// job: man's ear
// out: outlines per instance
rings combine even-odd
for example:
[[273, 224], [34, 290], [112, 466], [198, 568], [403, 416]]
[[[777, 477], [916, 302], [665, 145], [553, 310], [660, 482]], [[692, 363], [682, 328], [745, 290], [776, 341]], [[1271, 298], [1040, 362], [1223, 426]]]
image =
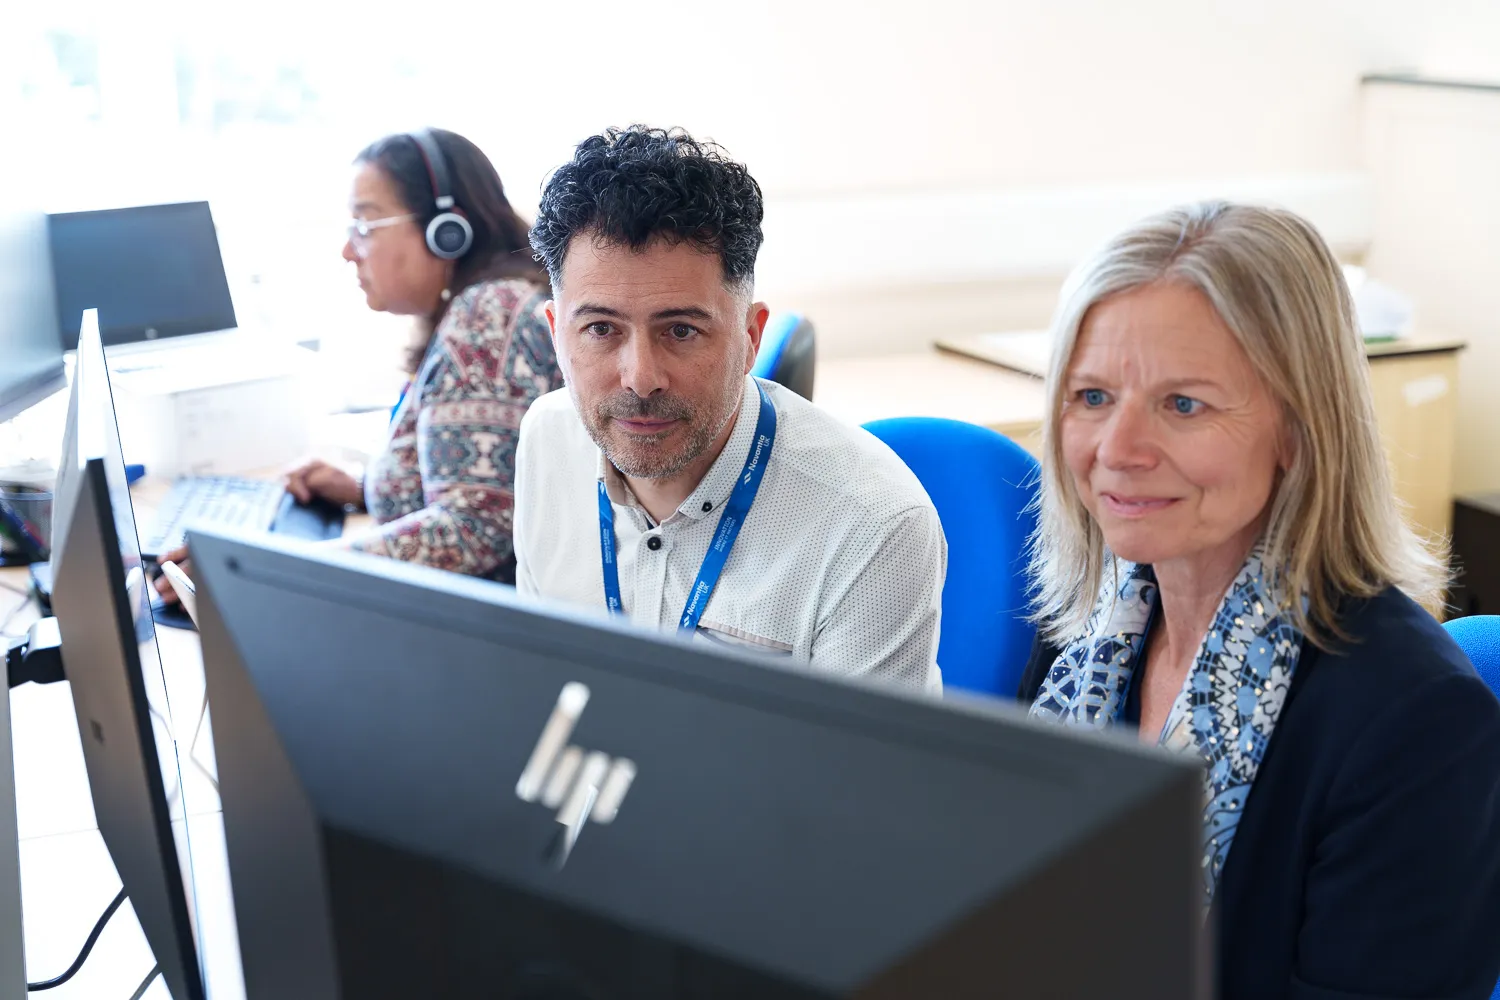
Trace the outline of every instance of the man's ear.
[[570, 359], [565, 351], [558, 335], [557, 308], [555, 300], [550, 299], [543, 305], [548, 324], [550, 337], [559, 368], [566, 382], [571, 383]]
[[769, 317], [769, 310], [766, 304], [762, 302], [754, 302], [749, 306], [746, 316], [746, 332], [750, 342], [750, 349], [747, 354], [745, 371], [747, 375], [754, 366], [758, 355], [764, 330]]

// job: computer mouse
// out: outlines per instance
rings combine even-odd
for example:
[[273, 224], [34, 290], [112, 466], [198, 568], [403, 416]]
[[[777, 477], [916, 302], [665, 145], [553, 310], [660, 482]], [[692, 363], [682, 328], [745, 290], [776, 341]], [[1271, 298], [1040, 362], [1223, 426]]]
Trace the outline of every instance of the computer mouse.
[[289, 492], [284, 498], [272, 526], [271, 532], [310, 541], [334, 539], [341, 535], [345, 514], [344, 506], [317, 496], [306, 504], [300, 504]]

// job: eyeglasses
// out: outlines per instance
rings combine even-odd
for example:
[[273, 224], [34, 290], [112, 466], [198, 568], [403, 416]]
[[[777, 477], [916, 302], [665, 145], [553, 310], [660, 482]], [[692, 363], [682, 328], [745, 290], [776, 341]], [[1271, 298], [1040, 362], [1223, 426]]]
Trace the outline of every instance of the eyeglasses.
[[367, 256], [372, 233], [376, 230], [416, 219], [415, 212], [401, 215], [369, 220], [361, 219], [354, 219], [349, 222], [347, 230], [347, 239], [358, 256], [363, 257]]

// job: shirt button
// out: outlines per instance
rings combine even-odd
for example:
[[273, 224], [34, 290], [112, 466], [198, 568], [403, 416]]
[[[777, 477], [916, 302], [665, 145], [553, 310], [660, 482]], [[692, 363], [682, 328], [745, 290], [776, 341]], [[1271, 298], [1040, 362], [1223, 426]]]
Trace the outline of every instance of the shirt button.
[[706, 513], [711, 511], [713, 506], [711, 502], [705, 501], [702, 505], [702, 511]]
[[660, 536], [652, 535], [647, 541], [647, 547], [652, 551], [656, 551], [661, 548], [662, 542]]

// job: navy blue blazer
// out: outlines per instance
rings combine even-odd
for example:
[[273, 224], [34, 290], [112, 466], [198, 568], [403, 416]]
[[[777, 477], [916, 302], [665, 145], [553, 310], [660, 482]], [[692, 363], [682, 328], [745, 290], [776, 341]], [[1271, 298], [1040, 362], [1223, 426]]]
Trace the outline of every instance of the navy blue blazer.
[[[1488, 999], [1500, 974], [1500, 704], [1444, 629], [1408, 597], [1393, 589], [1367, 601], [1349, 602], [1341, 625], [1355, 640], [1330, 653], [1306, 644], [1220, 877], [1213, 911], [1220, 1000], [1371, 1000], [1375, 998]], [[1019, 697], [1030, 705], [1059, 651], [1037, 641], [1023, 677]]]

